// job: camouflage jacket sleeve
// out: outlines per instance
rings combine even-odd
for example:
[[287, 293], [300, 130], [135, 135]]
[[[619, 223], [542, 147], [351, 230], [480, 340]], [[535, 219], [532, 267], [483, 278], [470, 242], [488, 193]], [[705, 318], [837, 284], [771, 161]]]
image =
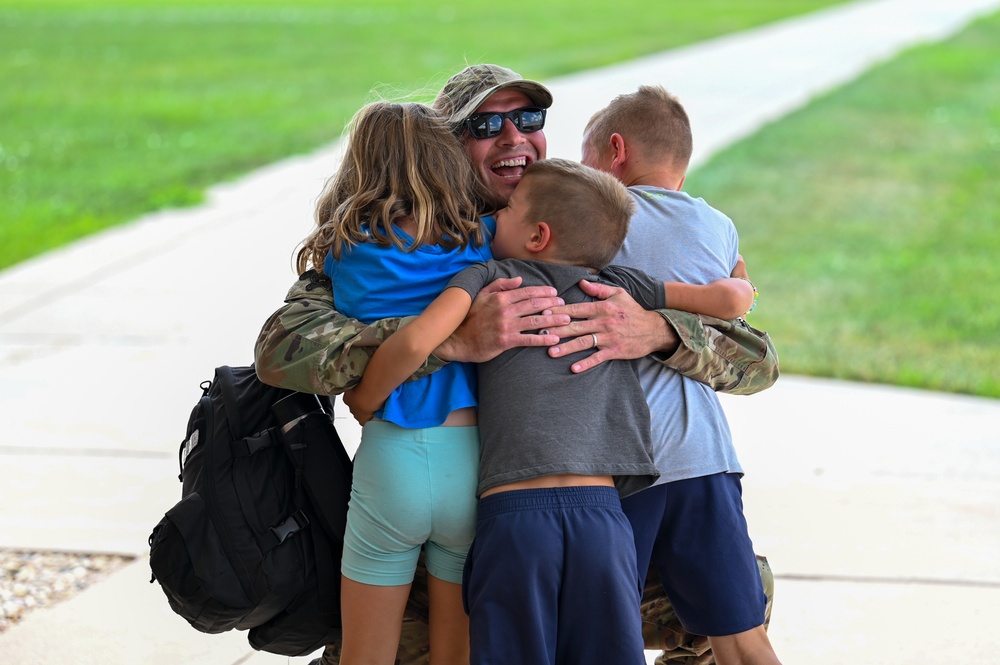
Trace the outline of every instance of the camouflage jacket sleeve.
[[[315, 271], [307, 271], [289, 290], [284, 305], [268, 318], [259, 334], [255, 347], [255, 368], [260, 379], [268, 384], [299, 391], [330, 395], [340, 394], [358, 383], [370, 358], [379, 344], [413, 317], [383, 319], [369, 325], [350, 318], [336, 311], [331, 284], [327, 277]], [[442, 366], [442, 362], [432, 357], [414, 377], [425, 375]]]
[[741, 319], [728, 321], [676, 310], [657, 310], [676, 332], [680, 340], [679, 348], [672, 355], [654, 354], [656, 360], [686, 376], [706, 384], [717, 391], [740, 395], [754, 394], [772, 386], [777, 379], [779, 371], [776, 351], [767, 333], [753, 328]]

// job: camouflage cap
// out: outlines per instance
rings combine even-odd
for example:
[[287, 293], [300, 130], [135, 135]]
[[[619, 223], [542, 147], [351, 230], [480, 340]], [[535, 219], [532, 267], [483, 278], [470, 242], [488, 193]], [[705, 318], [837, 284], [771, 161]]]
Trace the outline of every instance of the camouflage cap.
[[493, 64], [470, 65], [450, 78], [435, 99], [433, 107], [443, 115], [454, 130], [473, 114], [492, 95], [501, 89], [515, 89], [525, 94], [532, 103], [542, 108], [549, 108], [552, 103], [552, 95], [546, 87], [535, 81], [525, 79], [519, 74], [509, 69]]

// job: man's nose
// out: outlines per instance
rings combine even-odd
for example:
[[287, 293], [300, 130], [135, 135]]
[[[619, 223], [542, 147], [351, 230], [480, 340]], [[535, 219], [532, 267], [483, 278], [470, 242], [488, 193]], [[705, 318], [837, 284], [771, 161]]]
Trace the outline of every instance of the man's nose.
[[516, 126], [511, 118], [505, 118], [502, 126], [500, 135], [498, 137], [498, 141], [508, 145], [516, 145], [522, 143], [526, 140], [522, 132]]

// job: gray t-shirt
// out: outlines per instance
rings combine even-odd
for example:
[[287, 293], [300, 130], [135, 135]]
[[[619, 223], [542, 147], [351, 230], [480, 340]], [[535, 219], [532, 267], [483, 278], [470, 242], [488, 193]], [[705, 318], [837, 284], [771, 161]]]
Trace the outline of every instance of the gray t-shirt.
[[[613, 475], [621, 497], [651, 486], [657, 473], [652, 457], [648, 408], [636, 374], [634, 362], [615, 360], [575, 375], [569, 366], [590, 354], [590, 350], [559, 358], [549, 358], [546, 347], [522, 347], [509, 350], [492, 360], [478, 365], [479, 422], [481, 447], [478, 493], [499, 485], [555, 474]], [[530, 261], [506, 260], [474, 265], [460, 272], [448, 285], [462, 288], [474, 297], [483, 287], [500, 277], [522, 276], [522, 286], [551, 285], [567, 303], [593, 300], [576, 286], [582, 278], [623, 287], [644, 307], [660, 309], [666, 305], [663, 283], [635, 270], [613, 266], [595, 275], [585, 268]]]
[[[729, 276], [738, 258], [738, 234], [731, 220], [701, 199], [695, 199], [685, 193], [653, 187], [634, 186], [629, 188], [637, 205], [624, 245], [614, 262], [642, 270], [660, 280], [702, 284]], [[657, 484], [725, 472], [742, 473], [726, 418], [717, 396], [709, 387], [679, 374], [648, 358], [638, 360], [639, 377], [650, 409], [654, 456], [660, 475]]]

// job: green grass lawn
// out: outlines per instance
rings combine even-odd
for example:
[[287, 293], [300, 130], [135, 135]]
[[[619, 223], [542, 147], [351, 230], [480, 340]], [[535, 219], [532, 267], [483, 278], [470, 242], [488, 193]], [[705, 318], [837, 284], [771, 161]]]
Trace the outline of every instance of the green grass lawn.
[[784, 372], [886, 383], [1000, 397], [1000, 85], [1000, 14], [976, 23], [948, 43], [913, 50], [714, 157], [688, 179], [685, 189], [726, 211], [738, 225], [743, 253], [762, 296], [749, 322], [772, 333]]
[[[205, 188], [272, 161], [333, 141], [374, 85], [393, 98], [423, 90], [428, 99], [447, 77], [467, 62], [498, 61], [535, 78], [546, 78], [700, 40], [837, 3], [832, 0], [662, 2], [585, 0], [546, 2], [499, 22], [478, 6], [440, 2], [301, 0], [289, 3], [254, 0], [0, 1], [0, 268], [154, 209], [199, 202]], [[729, 149], [691, 175], [685, 188], [733, 216], [762, 301], [749, 320], [774, 336], [784, 372], [881, 382], [1000, 397], [1000, 301], [992, 286], [1000, 283], [1000, 186], [1000, 15], [980, 22], [946, 44], [914, 50]]]
[[496, 7], [439, 0], [292, 0], [125, 0], [0, 0], [0, 243], [0, 268], [158, 208], [200, 202], [205, 188], [285, 156], [305, 152], [337, 138], [351, 114], [367, 100], [373, 85], [393, 98], [423, 90], [428, 99], [451, 74], [470, 62], [500, 62], [530, 77], [544, 78], [635, 57], [835, 4], [837, 0], [704, 0], [696, 4], [672, 0], [550, 0], [527, 6]]

